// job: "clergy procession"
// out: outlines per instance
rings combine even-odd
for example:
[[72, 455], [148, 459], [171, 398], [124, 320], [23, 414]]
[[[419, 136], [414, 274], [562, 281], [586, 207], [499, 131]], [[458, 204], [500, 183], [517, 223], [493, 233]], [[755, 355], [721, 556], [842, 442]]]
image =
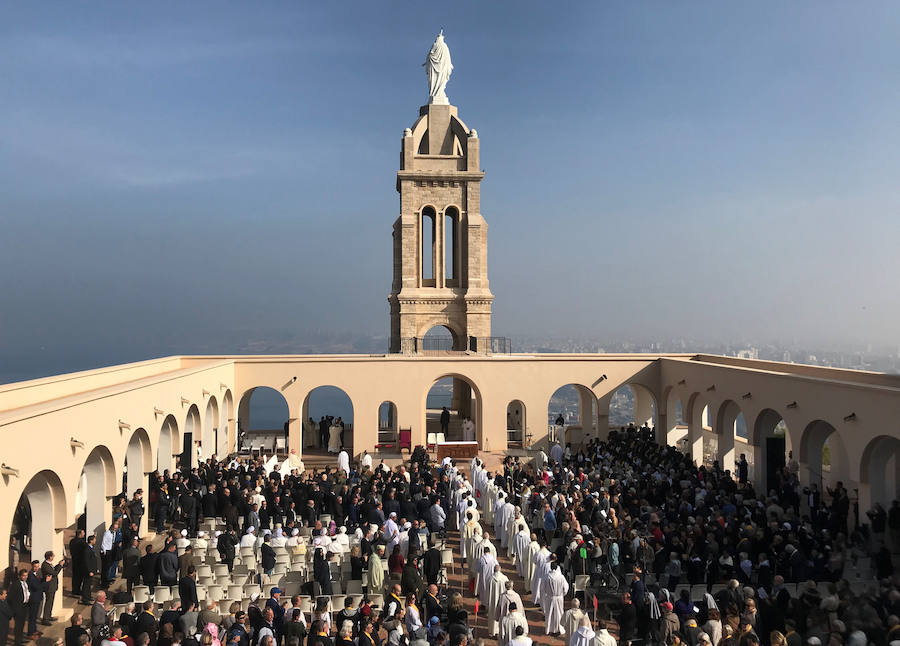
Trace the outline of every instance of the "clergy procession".
[[[35, 564], [60, 575], [59, 584], [88, 607], [73, 614], [70, 646], [84, 646], [99, 638], [104, 646], [173, 646], [337, 646], [466, 646], [481, 641], [507, 646], [531, 646], [532, 642], [587, 646], [643, 643], [670, 646], [811, 646], [872, 643], [894, 646], [900, 639], [900, 597], [888, 542], [900, 535], [900, 506], [873, 518], [872, 529], [849, 512], [843, 487], [801, 497], [794, 462], [787, 463], [777, 488], [765, 495], [756, 492], [738, 463], [735, 477], [718, 465], [698, 467], [676, 449], [655, 443], [652, 428], [612, 431], [607, 441], [592, 440], [576, 450], [557, 445], [529, 460], [508, 456], [492, 471], [478, 457], [460, 466], [447, 457], [438, 465], [422, 447], [394, 469], [364, 453], [356, 463], [342, 450], [337, 466], [308, 470], [295, 453], [282, 460], [238, 457], [222, 461], [211, 458], [196, 468], [151, 474], [148, 507], [139, 490], [131, 500], [118, 496], [109, 527], [98, 540], [81, 532], [69, 543], [72, 571]], [[8, 574], [0, 605], [15, 622], [15, 645], [43, 638], [33, 621], [52, 592], [25, 568]], [[141, 518], [146, 511], [158, 533], [141, 536]]]

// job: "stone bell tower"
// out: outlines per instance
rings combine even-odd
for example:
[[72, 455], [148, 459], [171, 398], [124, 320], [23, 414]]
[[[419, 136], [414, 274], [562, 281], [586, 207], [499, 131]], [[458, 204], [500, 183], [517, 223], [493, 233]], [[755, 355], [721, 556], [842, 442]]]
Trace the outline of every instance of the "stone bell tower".
[[489, 288], [487, 268], [487, 225], [480, 212], [480, 187], [484, 174], [479, 167], [479, 140], [476, 130], [470, 129], [459, 119], [457, 108], [433, 96], [429, 104], [420, 108], [418, 121], [404, 132], [401, 145], [401, 158], [396, 187], [400, 195], [400, 215], [393, 225], [393, 282], [390, 297], [391, 336], [390, 349], [392, 353], [416, 354], [423, 351], [425, 334], [436, 325], [448, 328], [453, 341], [452, 351], [490, 352], [492, 294]]

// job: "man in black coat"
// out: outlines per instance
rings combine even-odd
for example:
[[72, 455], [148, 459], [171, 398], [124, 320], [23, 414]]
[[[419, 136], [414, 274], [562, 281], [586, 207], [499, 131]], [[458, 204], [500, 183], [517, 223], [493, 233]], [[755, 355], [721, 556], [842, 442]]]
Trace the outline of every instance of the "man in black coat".
[[72, 596], [78, 596], [81, 594], [82, 580], [84, 575], [83, 570], [83, 553], [86, 543], [84, 536], [85, 532], [81, 529], [77, 529], [75, 536], [69, 541], [69, 554], [72, 561], [72, 588], [71, 592]]
[[7, 643], [9, 624], [14, 615], [13, 611], [7, 600], [7, 593], [6, 589], [0, 588], [0, 644], [4, 645]]
[[152, 613], [154, 602], [151, 600], [144, 602], [142, 611], [135, 620], [132, 633], [136, 636], [146, 632], [150, 640], [150, 646], [155, 646], [157, 637], [158, 628], [158, 624], [156, 619]]
[[18, 571], [18, 578], [11, 583], [7, 598], [10, 607], [12, 611], [15, 622], [14, 635], [14, 646], [22, 646], [25, 642], [24, 635], [25, 625], [27, 621], [29, 593], [26, 581], [28, 572], [25, 568]]
[[275, 554], [270, 542], [270, 535], [266, 534], [263, 539], [264, 541], [260, 549], [261, 561], [261, 566], [264, 573], [271, 575], [274, 569], [276, 560]]
[[122, 562], [122, 575], [126, 582], [127, 586], [127, 591], [131, 592], [134, 585], [138, 583], [140, 579], [140, 563], [141, 559], [138, 544], [139, 540], [137, 536], [133, 536], [123, 551]]
[[145, 508], [143, 500], [143, 490], [139, 488], [135, 492], [132, 500], [129, 504], [129, 512], [130, 520], [140, 528], [142, 518], [145, 513]]
[[208, 488], [208, 492], [202, 497], [202, 514], [205, 519], [214, 519], [218, 515], [217, 506], [217, 501], [216, 484], [211, 484]]
[[49, 577], [42, 575], [40, 568], [40, 561], [34, 560], [31, 565], [31, 570], [28, 574], [27, 579], [27, 583], [29, 590], [29, 621], [28, 628], [29, 634], [37, 634], [37, 623], [39, 611]]
[[229, 572], [231, 572], [236, 555], [235, 549], [238, 542], [234, 530], [231, 529], [221, 534], [218, 538], [217, 546], [222, 562], [226, 564]]
[[198, 511], [197, 500], [193, 491], [185, 491], [180, 498], [182, 513], [185, 525], [190, 536], [196, 536], [198, 525]]
[[94, 579], [98, 572], [97, 557], [94, 546], [96, 541], [96, 537], [92, 535], [87, 538], [86, 544], [82, 552], [82, 556], [81, 560], [83, 573], [81, 592], [81, 603], [85, 605], [92, 605], [91, 593], [93, 585]]
[[161, 585], [173, 586], [177, 584], [179, 567], [175, 543], [171, 542], [163, 552], [159, 554], [157, 562], [157, 571], [159, 575]]
[[158, 580], [158, 570], [157, 568], [158, 554], [153, 551], [152, 545], [145, 546], [145, 555], [140, 560], [140, 571], [142, 580], [144, 584], [152, 589], [156, 587]]
[[440, 551], [435, 546], [433, 542], [432, 545], [426, 552], [423, 558], [423, 568], [426, 581], [430, 584], [437, 584], [440, 572], [442, 565], [442, 556]]
[[196, 585], [196, 571], [195, 566], [190, 565], [187, 571], [187, 575], [181, 578], [179, 582], [179, 594], [183, 608], [190, 608], [191, 605], [198, 606], [199, 602]]

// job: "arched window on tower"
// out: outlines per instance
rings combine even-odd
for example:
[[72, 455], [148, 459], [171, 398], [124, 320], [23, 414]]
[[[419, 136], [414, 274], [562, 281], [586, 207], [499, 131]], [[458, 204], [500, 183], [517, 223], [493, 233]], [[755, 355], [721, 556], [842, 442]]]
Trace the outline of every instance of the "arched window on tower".
[[459, 212], [456, 208], [451, 206], [445, 210], [444, 223], [444, 276], [446, 286], [451, 287], [459, 286], [458, 264]]
[[436, 232], [436, 223], [437, 219], [435, 209], [429, 206], [422, 209], [421, 224], [421, 240], [422, 244], [421, 253], [421, 266], [422, 286], [427, 287], [436, 287], [435, 256]]

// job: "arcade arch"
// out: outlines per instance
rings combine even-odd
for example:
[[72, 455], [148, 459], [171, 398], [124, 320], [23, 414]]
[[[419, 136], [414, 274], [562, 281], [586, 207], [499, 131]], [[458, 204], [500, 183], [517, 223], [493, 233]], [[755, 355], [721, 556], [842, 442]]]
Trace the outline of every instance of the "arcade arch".
[[378, 430], [381, 432], [391, 432], [396, 433], [398, 429], [397, 424], [397, 406], [391, 401], [383, 401], [378, 408]]
[[124, 489], [130, 500], [139, 487], [149, 492], [149, 487], [146, 481], [146, 474], [152, 471], [152, 454], [149, 436], [145, 429], [137, 428], [129, 439], [125, 459], [125, 484]]
[[429, 433], [442, 433], [440, 418], [443, 407], [447, 407], [450, 414], [450, 420], [445, 439], [449, 441], [460, 441], [464, 440], [463, 429], [463, 421], [468, 418], [475, 424], [475, 439], [481, 449], [490, 450], [483, 442], [482, 401], [480, 391], [470, 378], [459, 374], [450, 374], [436, 377], [424, 394], [423, 408], [424, 422], [423, 426], [426, 430], [426, 440]]
[[785, 467], [787, 453], [792, 450], [790, 434], [782, 415], [770, 407], [760, 412], [757, 416], [748, 438], [750, 443], [754, 448], [754, 462], [751, 466], [751, 477], [756, 485], [765, 484], [765, 493], [774, 489], [778, 486], [778, 473]]
[[201, 437], [200, 448], [200, 459], [205, 460], [211, 457], [218, 452], [219, 414], [217, 399], [211, 395], [207, 403]]
[[219, 424], [218, 442], [216, 448], [217, 455], [224, 455], [229, 453], [229, 447], [233, 446], [231, 434], [232, 426], [235, 417], [234, 412], [234, 408], [233, 397], [230, 389], [225, 392], [222, 400], [221, 417]]
[[[597, 437], [598, 407], [597, 398], [589, 387], [580, 384], [570, 383], [556, 389], [549, 399], [547, 408], [549, 425], [552, 430], [553, 438], [565, 443], [580, 444], [590, 438]], [[564, 418], [563, 428], [558, 430], [560, 417]]]
[[862, 485], [868, 485], [870, 499], [868, 507], [878, 502], [888, 511], [893, 500], [900, 498], [900, 438], [893, 436], [882, 435], [871, 440], [864, 450], [861, 459], [860, 480]]
[[819, 419], [811, 422], [804, 429], [800, 439], [799, 458], [801, 465], [801, 484], [816, 484], [821, 488], [825, 486], [832, 486], [837, 480], [846, 481], [849, 473], [847, 453], [842, 437], [830, 423], [824, 420]]
[[183, 439], [183, 445], [180, 452], [181, 456], [180, 466], [196, 467], [198, 453], [197, 449], [201, 443], [201, 426], [199, 409], [196, 404], [192, 404], [188, 410], [185, 420]]
[[524, 446], [526, 425], [526, 411], [525, 404], [520, 400], [516, 399], [511, 401], [507, 406], [507, 412], [506, 416], [507, 422], [507, 442], [513, 442]]
[[735, 474], [735, 438], [738, 419], [743, 417], [741, 407], [733, 400], [725, 400], [719, 407], [716, 418], [716, 422], [713, 430], [716, 435], [717, 443], [716, 455], [720, 468]]
[[13, 516], [10, 537], [15, 539], [17, 550], [10, 549], [11, 558], [17, 553], [19, 563], [9, 563], [13, 566], [29, 564], [33, 557], [42, 561], [44, 552], [53, 549], [60, 538], [59, 534], [64, 527], [69, 526], [65, 490], [57, 474], [51, 470], [43, 470], [33, 476], [23, 490]]
[[164, 420], [161, 428], [157, 450], [156, 468], [161, 474], [172, 469], [173, 463], [173, 457], [179, 444], [179, 434], [177, 421], [174, 416], [170, 414]]
[[117, 473], [111, 453], [106, 446], [96, 446], [85, 460], [76, 496], [75, 513], [84, 514], [84, 526], [87, 536], [94, 534], [101, 536], [107, 527], [107, 517], [111, 517], [111, 509], [108, 501], [118, 492]]
[[680, 395], [673, 387], [669, 387], [664, 395], [666, 406], [667, 418], [667, 429], [662, 429], [666, 434], [666, 444], [682, 449], [687, 438], [688, 430], [686, 422], [684, 418], [684, 409]]
[[322, 417], [333, 416], [336, 422], [339, 418], [345, 428], [340, 435], [340, 442], [352, 455], [354, 410], [352, 400], [346, 392], [339, 387], [331, 385], [321, 385], [309, 391], [304, 400], [302, 408], [302, 419], [307, 420], [311, 417], [317, 425]]
[[280, 391], [267, 386], [258, 386], [246, 390], [238, 403], [238, 450], [252, 444], [256, 446], [264, 445], [268, 449], [273, 444], [286, 446], [287, 438], [287, 427], [290, 417], [289, 405]]

